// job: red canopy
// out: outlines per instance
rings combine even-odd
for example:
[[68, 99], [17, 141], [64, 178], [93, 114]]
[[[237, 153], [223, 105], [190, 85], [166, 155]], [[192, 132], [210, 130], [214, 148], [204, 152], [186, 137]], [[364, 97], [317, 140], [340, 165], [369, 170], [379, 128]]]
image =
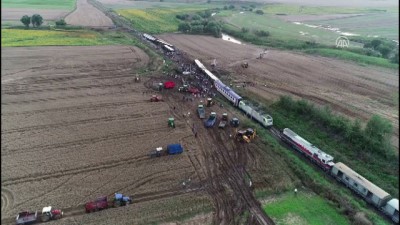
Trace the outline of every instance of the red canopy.
[[168, 81], [164, 83], [164, 88], [169, 89], [171, 89], [175, 87], [175, 83], [172, 81]]

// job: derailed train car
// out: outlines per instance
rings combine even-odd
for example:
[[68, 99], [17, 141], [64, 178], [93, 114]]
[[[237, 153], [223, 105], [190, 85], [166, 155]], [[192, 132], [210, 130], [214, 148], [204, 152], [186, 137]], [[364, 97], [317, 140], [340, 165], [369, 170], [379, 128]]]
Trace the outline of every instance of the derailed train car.
[[346, 165], [340, 162], [338, 162], [332, 167], [331, 171], [331, 175], [361, 196], [369, 203], [381, 210], [386, 214], [391, 217], [392, 220], [397, 223], [399, 222], [399, 204], [398, 199], [391, 198], [390, 194], [385, 191], [354, 171]]

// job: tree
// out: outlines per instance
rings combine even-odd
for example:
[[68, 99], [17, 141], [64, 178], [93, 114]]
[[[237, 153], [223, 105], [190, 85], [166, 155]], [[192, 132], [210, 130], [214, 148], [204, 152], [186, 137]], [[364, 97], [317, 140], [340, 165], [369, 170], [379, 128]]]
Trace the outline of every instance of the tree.
[[198, 34], [203, 33], [203, 27], [205, 26], [201, 25], [194, 25], [196, 26], [192, 26], [191, 32], [195, 34]]
[[400, 64], [399, 63], [399, 56], [398, 51], [397, 54], [396, 52], [392, 58], [391, 57], [391, 62], [394, 63]]
[[38, 15], [40, 14], [34, 14], [31, 19], [33, 27], [39, 27], [41, 24], [42, 26], [43, 20], [42, 16]]
[[377, 49], [378, 46], [382, 44], [382, 41], [378, 39], [375, 39], [371, 41], [371, 46], [375, 49]]
[[384, 141], [388, 134], [391, 134], [392, 130], [392, 126], [390, 122], [387, 120], [379, 116], [375, 115], [368, 121], [368, 122], [365, 129], [365, 133], [370, 139], [377, 140], [378, 143], [382, 143]]
[[248, 28], [242, 27], [241, 29], [242, 33], [246, 33], [250, 30]]
[[29, 16], [25, 15], [19, 20], [28, 28], [31, 22], [31, 18]]
[[391, 51], [391, 49], [387, 46], [380, 46], [379, 45], [378, 50], [382, 55], [382, 57], [387, 58], [388, 58], [389, 54]]
[[180, 23], [178, 26], [178, 30], [182, 32], [187, 33], [191, 31], [191, 27], [189, 23]]
[[233, 5], [229, 5], [229, 9], [234, 9], [236, 7]]

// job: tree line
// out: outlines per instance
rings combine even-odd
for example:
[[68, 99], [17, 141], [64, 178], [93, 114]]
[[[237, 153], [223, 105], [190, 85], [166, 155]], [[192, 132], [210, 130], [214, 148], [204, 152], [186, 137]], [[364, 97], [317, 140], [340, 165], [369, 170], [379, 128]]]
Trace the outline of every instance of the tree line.
[[[38, 14], [35, 14], [30, 17], [28, 15], [24, 15], [20, 20], [24, 25], [28, 29], [31, 23], [33, 27], [40, 27], [43, 23], [43, 18], [42, 16]], [[61, 19], [55, 22], [56, 26], [65, 26], [66, 24], [67, 23], [63, 20], [65, 19]]]

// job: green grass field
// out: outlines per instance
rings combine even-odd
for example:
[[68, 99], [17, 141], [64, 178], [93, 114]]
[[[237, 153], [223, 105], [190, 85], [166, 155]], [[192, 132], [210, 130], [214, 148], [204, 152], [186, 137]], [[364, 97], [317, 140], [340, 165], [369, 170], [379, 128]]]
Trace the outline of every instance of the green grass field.
[[277, 225], [350, 225], [350, 222], [344, 217], [338, 213], [334, 206], [331, 205], [325, 200], [319, 196], [312, 193], [300, 190], [296, 197], [293, 192], [290, 192], [277, 196], [273, 202], [267, 204], [263, 207], [266, 213], [274, 220]]
[[76, 0], [2, 0], [1, 4], [2, 8], [21, 8], [42, 9], [65, 9], [70, 10], [74, 9], [75, 4]]
[[2, 47], [11, 47], [34, 46], [79, 46], [102, 45], [125, 44], [135, 44], [138, 42], [136, 40], [125, 36], [125, 35], [120, 33], [110, 32], [102, 34], [93, 31], [85, 30], [35, 30], [13, 29], [1, 29], [1, 43]]
[[116, 12], [130, 21], [131, 21], [133, 27], [138, 30], [144, 32], [154, 34], [170, 32], [176, 32], [181, 21], [174, 17], [179, 14], [187, 13], [191, 13], [208, 9], [204, 5], [203, 7], [193, 6], [195, 7], [185, 6], [187, 7], [173, 8], [167, 8], [133, 9], [117, 9]]

